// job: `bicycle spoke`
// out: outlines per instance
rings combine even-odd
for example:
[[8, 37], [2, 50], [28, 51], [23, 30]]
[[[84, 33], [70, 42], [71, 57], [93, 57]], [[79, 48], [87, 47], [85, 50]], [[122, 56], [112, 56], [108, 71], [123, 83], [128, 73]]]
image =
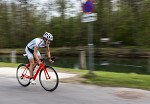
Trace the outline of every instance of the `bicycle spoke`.
[[29, 78], [30, 80], [30, 76], [29, 69], [27, 69], [25, 64], [20, 64], [17, 69], [16, 73], [16, 77], [18, 81], [21, 85], [25, 87], [29, 85], [30, 83]]
[[39, 75], [39, 79], [42, 86], [45, 90], [49, 91], [53, 91], [57, 88], [59, 80], [58, 77], [57, 72], [51, 67], [46, 67], [46, 70], [41, 70], [40, 74]]

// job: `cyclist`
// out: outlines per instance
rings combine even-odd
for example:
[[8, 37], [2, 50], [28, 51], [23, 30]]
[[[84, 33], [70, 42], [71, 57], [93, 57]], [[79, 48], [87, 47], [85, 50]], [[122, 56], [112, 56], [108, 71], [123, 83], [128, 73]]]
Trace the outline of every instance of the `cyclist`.
[[45, 33], [42, 38], [36, 38], [32, 40], [32, 41], [28, 43], [25, 49], [25, 51], [27, 55], [28, 59], [30, 63], [30, 68], [29, 66], [30, 74], [30, 81], [32, 84], [36, 84], [36, 83], [33, 78], [33, 71], [35, 67], [35, 62], [34, 58], [37, 60], [38, 64], [41, 64], [40, 58], [41, 58], [40, 52], [39, 52], [38, 48], [42, 48], [46, 47], [47, 49], [47, 53], [50, 63], [51, 63], [55, 62], [51, 59], [50, 47], [49, 46], [51, 41], [53, 41], [53, 37], [52, 34], [48, 33], [50, 32], [45, 32]]

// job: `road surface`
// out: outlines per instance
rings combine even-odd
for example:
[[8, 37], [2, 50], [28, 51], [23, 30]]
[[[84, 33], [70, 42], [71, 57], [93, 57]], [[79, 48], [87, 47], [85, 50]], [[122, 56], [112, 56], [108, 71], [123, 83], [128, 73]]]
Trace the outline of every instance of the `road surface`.
[[[106, 87], [102, 87], [93, 85], [89, 85], [70, 83], [59, 83], [59, 85], [57, 89], [53, 92], [48, 92], [43, 89], [40, 85], [38, 81], [39, 80], [36, 80], [37, 84], [35, 85], [29, 85], [28, 87], [24, 87], [20, 86], [15, 77], [16, 70], [13, 68], [0, 68], [0, 104], [150, 104], [150, 91], [135, 89], [126, 88]], [[64, 76], [68, 77], [72, 77], [76, 75], [72, 74], [62, 73], [64, 74], [59, 74], [59, 75], [62, 79]]]

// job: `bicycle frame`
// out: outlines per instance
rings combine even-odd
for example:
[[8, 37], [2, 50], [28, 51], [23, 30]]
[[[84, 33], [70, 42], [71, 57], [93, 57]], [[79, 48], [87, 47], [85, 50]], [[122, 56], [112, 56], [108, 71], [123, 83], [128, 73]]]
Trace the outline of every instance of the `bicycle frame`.
[[[48, 58], [42, 58], [43, 59], [39, 59], [41, 60], [41, 64], [39, 66], [38, 63], [39, 62], [35, 61], [35, 64], [33, 68], [34, 70], [37, 65], [38, 68], [34, 71], [33, 76], [34, 81], [37, 77], [38, 75], [39, 77], [39, 81], [42, 87], [47, 91], [53, 91], [58, 87], [59, 79], [58, 75], [54, 68], [50, 66], [47, 66], [45, 62], [46, 61], [44, 60]], [[23, 63], [19, 65], [18, 66], [16, 72], [16, 77], [20, 85], [24, 86], [22, 87], [28, 87], [26, 86], [30, 85], [31, 81], [30, 83], [30, 74], [31, 74], [29, 69], [30, 65], [30, 62], [26, 64]], [[24, 56], [26, 56], [25, 54]]]
[[[50, 79], [50, 77], [46, 68], [45, 69], [45, 64], [43, 63], [39, 65], [38, 69], [34, 75], [33, 76], [34, 81], [35, 80], [38, 74], [41, 70], [44, 70], [44, 72], [46, 79]], [[30, 64], [29, 62], [26, 66], [26, 67], [23, 72], [22, 75], [23, 78], [27, 78], [30, 79], [30, 76], [28, 75], [26, 75], [28, 69], [29, 69]]]

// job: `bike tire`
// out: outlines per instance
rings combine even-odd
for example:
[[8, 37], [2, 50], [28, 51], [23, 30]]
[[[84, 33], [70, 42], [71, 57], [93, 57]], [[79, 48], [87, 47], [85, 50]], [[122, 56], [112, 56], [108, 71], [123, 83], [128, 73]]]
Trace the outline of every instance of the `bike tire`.
[[48, 72], [48, 75], [51, 77], [48, 79], [46, 79], [46, 75], [45, 74], [44, 69], [41, 70], [39, 74], [39, 80], [42, 87], [47, 91], [54, 91], [58, 86], [59, 80], [58, 75], [54, 68], [50, 66], [47, 66], [45, 67]]
[[30, 79], [22, 76], [22, 74], [24, 71], [25, 70], [25, 71], [25, 75], [31, 76], [30, 75], [29, 69], [25, 69], [27, 70], [24, 69], [26, 68], [26, 64], [20, 64], [17, 69], [16, 73], [16, 77], [20, 85], [24, 86], [22, 87], [27, 87], [30, 83]]

